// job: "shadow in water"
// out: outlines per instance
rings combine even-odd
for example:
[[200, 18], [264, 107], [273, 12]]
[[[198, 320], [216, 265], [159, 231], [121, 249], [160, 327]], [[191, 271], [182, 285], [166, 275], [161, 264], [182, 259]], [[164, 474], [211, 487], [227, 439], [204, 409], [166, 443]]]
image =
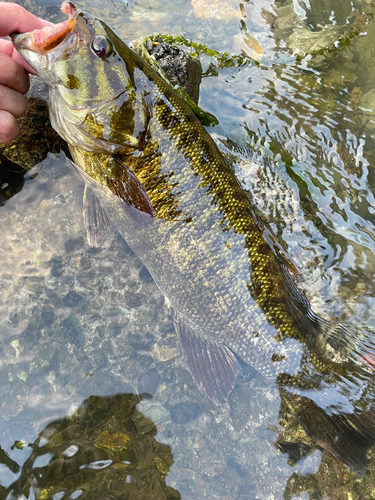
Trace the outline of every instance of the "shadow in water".
[[4, 156], [0, 154], [0, 206], [4, 206], [8, 199], [9, 199], [16, 194], [21, 191], [24, 185], [25, 181], [26, 170], [19, 165], [14, 163]]
[[154, 423], [137, 410], [137, 405], [143, 398], [133, 394], [118, 394], [110, 397], [90, 396], [72, 416], [53, 421], [44, 428], [34, 443], [28, 445], [33, 451], [21, 468], [3, 451], [0, 452], [0, 461], [16, 474], [20, 469], [19, 478], [7, 488], [1, 487], [0, 498], [11, 500], [22, 498], [42, 498], [46, 500], [53, 499], [77, 498], [95, 500], [132, 498], [133, 499], [177, 500], [181, 498], [179, 492], [167, 485], [165, 479], [173, 462], [173, 457], [169, 446], [155, 440], [157, 429]]

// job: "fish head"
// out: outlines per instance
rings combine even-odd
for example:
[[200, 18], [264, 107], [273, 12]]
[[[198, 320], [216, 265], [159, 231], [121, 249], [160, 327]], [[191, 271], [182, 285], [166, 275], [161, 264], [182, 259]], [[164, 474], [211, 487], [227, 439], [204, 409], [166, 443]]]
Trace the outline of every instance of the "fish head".
[[79, 10], [70, 2], [63, 2], [62, 9], [70, 18], [66, 21], [28, 33], [12, 36], [15, 47], [50, 87], [57, 87], [67, 103], [74, 107], [85, 107], [114, 98], [125, 90], [127, 75], [126, 66], [122, 58], [118, 56], [116, 49], [106, 31], [106, 26], [99, 20], [87, 12]]
[[13, 45], [49, 86], [49, 98], [51, 125], [72, 147], [87, 151], [112, 154], [116, 152], [137, 149], [142, 141], [145, 133], [148, 117], [148, 111], [144, 96], [146, 92], [144, 84], [140, 85], [141, 90], [137, 89], [137, 82], [146, 76], [137, 67], [138, 56], [103, 22], [88, 12], [78, 9], [70, 2], [63, 2], [62, 11], [70, 17], [67, 21], [28, 33], [12, 35]]
[[60, 95], [69, 106], [75, 108], [87, 108], [114, 99], [125, 90], [129, 81], [129, 76], [124, 59], [120, 56], [116, 47], [117, 36], [101, 21], [89, 13], [78, 9], [70, 2], [64, 2], [61, 10], [69, 16], [69, 20], [28, 33], [12, 35], [12, 39], [16, 48], [44, 81], [51, 87], [57, 88]]

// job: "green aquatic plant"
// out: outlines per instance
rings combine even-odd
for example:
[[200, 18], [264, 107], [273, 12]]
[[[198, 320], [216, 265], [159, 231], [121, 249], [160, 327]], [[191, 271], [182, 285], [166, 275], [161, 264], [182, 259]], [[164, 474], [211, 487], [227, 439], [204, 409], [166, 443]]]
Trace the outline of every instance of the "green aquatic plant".
[[170, 35], [162, 34], [160, 35], [151, 35], [150, 40], [160, 36], [162, 40], [169, 44], [182, 45], [191, 49], [190, 55], [193, 57], [198, 57], [201, 55], [205, 55], [211, 58], [211, 62], [216, 61], [215, 66], [220, 69], [231, 67], [242, 67], [246, 65], [260, 66], [259, 62], [251, 57], [238, 54], [230, 54], [227, 52], [220, 52], [210, 48], [205, 44], [195, 42], [180, 35]]

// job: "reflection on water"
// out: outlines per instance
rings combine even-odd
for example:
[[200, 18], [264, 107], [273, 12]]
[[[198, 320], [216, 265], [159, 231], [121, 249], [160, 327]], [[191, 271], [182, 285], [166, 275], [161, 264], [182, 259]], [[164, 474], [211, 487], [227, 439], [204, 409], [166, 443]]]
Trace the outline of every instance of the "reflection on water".
[[[141, 397], [131, 394], [120, 394], [109, 397], [90, 396], [71, 416], [50, 422], [39, 434], [38, 438], [27, 446], [32, 452], [21, 468], [7, 456], [3, 457], [2, 463], [15, 473], [19, 472], [17, 480], [8, 487], [0, 489], [1, 498], [13, 499], [34, 497], [53, 500], [67, 498], [95, 499], [102, 500], [106, 498], [116, 499], [131, 498], [142, 500], [153, 498], [164, 500], [177, 500], [181, 498], [177, 491], [166, 485], [165, 478], [173, 461], [170, 447], [154, 440], [157, 430], [154, 423], [137, 410], [136, 405], [141, 401]], [[25, 446], [18, 441], [12, 448]]]
[[[285, 190], [292, 188], [297, 190], [298, 210], [288, 209], [291, 217], [297, 219], [296, 227], [303, 231], [297, 249], [293, 232], [282, 231], [284, 240], [303, 271], [304, 278], [309, 281], [306, 291], [316, 310], [331, 317], [350, 317], [350, 321], [373, 324], [372, 309], [374, 262], [373, 212], [374, 204], [372, 181], [372, 131], [373, 39], [372, 5], [359, 3], [352, 7], [350, 2], [341, 2], [350, 13], [347, 25], [337, 25], [342, 15], [322, 2], [311, 2], [314, 7], [314, 14], [305, 8], [293, 9], [297, 5], [285, 3], [273, 10], [274, 14], [266, 20], [271, 26], [277, 50], [271, 57], [261, 59], [267, 67], [252, 68], [244, 87], [246, 67], [231, 79], [225, 76], [226, 92], [232, 91], [231, 104], [242, 111], [234, 128], [232, 108], [220, 121], [233, 141], [247, 142], [258, 154], [252, 161], [264, 163], [264, 155], [280, 161], [280, 166], [264, 167], [271, 171], [271, 178], [288, 179], [283, 190], [272, 184], [276, 196], [285, 196]], [[308, 33], [312, 35], [323, 28], [312, 21], [317, 12], [331, 12], [331, 25], [338, 29], [338, 41], [327, 40], [326, 50], [317, 50], [314, 39], [310, 40]], [[304, 58], [290, 59], [291, 50], [300, 54], [301, 48], [312, 50]], [[260, 202], [261, 210], [276, 211], [273, 197], [267, 206]], [[244, 173], [252, 187], [251, 171]], [[299, 39], [297, 28], [304, 31]], [[269, 182], [270, 174], [266, 173], [265, 180]], [[239, 135], [242, 128], [247, 133]]]
[[[0, 439], [5, 455], [0, 456], [1, 498], [21, 492], [28, 498], [64, 498], [54, 494], [66, 490], [66, 498], [88, 480], [92, 487], [111, 483], [111, 497], [127, 492], [128, 458], [122, 458], [118, 443], [127, 435], [143, 465], [135, 468], [134, 477], [146, 475], [161, 498], [179, 498], [208, 498], [237, 499], [276, 498], [374, 498], [374, 450], [368, 452], [370, 463], [365, 479], [358, 479], [352, 471], [320, 449], [283, 405], [281, 414], [278, 388], [265, 386], [256, 379], [235, 388], [228, 404], [217, 408], [200, 394], [181, 360], [170, 311], [141, 263], [120, 237], [112, 236], [100, 250], [87, 247], [82, 215], [82, 185], [60, 155], [51, 155], [25, 178], [19, 169], [8, 164], [1, 174], [0, 241], [0, 307], [1, 341]], [[203, 58], [204, 70], [211, 62], [209, 77], [203, 81], [200, 105], [218, 117], [220, 124], [212, 129], [221, 148], [227, 153], [254, 202], [301, 271], [301, 282], [315, 310], [329, 319], [346, 320], [355, 325], [374, 327], [374, 140], [375, 80], [373, 3], [365, 1], [325, 0], [242, 3], [182, 1], [120, 2], [107, 0], [90, 5], [90, 10], [110, 23], [126, 41], [154, 32], [180, 33], [220, 51], [244, 53], [261, 61], [259, 67], [213, 69], [216, 62]], [[56, 22], [65, 19], [55, 2], [23, 0], [22, 4], [38, 15]], [[83, 408], [81, 403], [92, 394], [138, 393], [150, 393], [154, 398], [139, 402], [135, 395], [91, 399]], [[47, 434], [62, 441], [41, 446], [34, 436]], [[104, 437], [116, 435], [114, 450], [97, 443]], [[150, 430], [141, 433], [138, 422], [150, 422]], [[122, 427], [134, 417], [137, 423], [129, 429]], [[116, 419], [117, 412], [127, 414], [127, 419]], [[30, 448], [14, 442], [36, 443]]]

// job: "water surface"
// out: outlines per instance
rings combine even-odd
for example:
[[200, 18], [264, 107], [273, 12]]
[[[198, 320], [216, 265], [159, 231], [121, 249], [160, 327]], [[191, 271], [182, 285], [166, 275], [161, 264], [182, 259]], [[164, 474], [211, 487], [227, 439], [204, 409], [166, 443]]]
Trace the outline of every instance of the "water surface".
[[[53, 153], [28, 174], [23, 189], [0, 208], [0, 319], [1, 329], [0, 382], [0, 464], [0, 498], [151, 498], [216, 499], [273, 499], [294, 498], [375, 499], [374, 462], [372, 451], [367, 476], [361, 479], [308, 438], [291, 415], [279, 415], [280, 397], [277, 388], [252, 382], [236, 387], [228, 403], [217, 408], [198, 391], [181, 357], [170, 310], [143, 265], [116, 233], [98, 250], [87, 245], [82, 214], [83, 185], [62, 154]], [[323, 0], [271, 2], [202, 2], [140, 1], [136, 2], [96, 1], [92, 4], [78, 3], [109, 23], [126, 42], [156, 32], [182, 35], [218, 51], [244, 55], [259, 62], [223, 67], [203, 53], [201, 59], [206, 76], [202, 82], [200, 106], [217, 116], [220, 124], [208, 130], [234, 165], [251, 198], [301, 272], [300, 282], [316, 312], [330, 321], [346, 321], [358, 328], [375, 328], [374, 287], [375, 259], [374, 233], [375, 87], [375, 5], [369, 1]], [[65, 18], [54, 1], [19, 2], [37, 15], [57, 23]], [[137, 392], [153, 395], [136, 399]]]

